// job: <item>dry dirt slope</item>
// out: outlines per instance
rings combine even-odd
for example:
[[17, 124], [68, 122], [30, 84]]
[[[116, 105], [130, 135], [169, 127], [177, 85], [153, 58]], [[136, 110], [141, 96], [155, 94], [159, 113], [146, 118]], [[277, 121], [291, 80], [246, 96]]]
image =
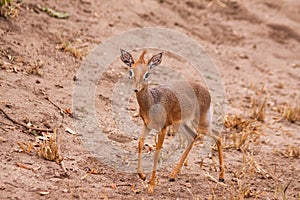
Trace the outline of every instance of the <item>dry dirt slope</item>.
[[[214, 1], [92, 1], [34, 1], [28, 0], [19, 5], [19, 15], [12, 19], [0, 18], [0, 51], [1, 55], [0, 86], [0, 108], [16, 120], [42, 127], [58, 127], [60, 149], [64, 158], [64, 164], [67, 172], [54, 162], [47, 161], [37, 156], [35, 152], [22, 153], [17, 142], [34, 142], [34, 136], [10, 121], [1, 113], [0, 118], [0, 160], [0, 199], [99, 199], [104, 198], [113, 199], [129, 198], [140, 199], [188, 199], [240, 199], [244, 198], [281, 199], [286, 195], [288, 199], [299, 199], [300, 183], [299, 155], [294, 155], [299, 147], [299, 122], [291, 123], [284, 119], [280, 113], [281, 106], [299, 97], [300, 77], [299, 45], [300, 41], [300, 2], [291, 0], [274, 2], [270, 0], [252, 1]], [[258, 137], [248, 137], [244, 151], [238, 151], [234, 148], [225, 148], [227, 187], [217, 185], [200, 172], [198, 153], [200, 146], [196, 147], [189, 157], [189, 166], [183, 169], [176, 182], [168, 183], [167, 177], [171, 169], [161, 169], [158, 178], [159, 183], [153, 196], [147, 196], [145, 184], [137, 178], [135, 174], [126, 174], [104, 166], [85, 149], [79, 136], [69, 134], [63, 130], [67, 127], [74, 129], [73, 119], [65, 115], [61, 115], [56, 107], [47, 100], [45, 96], [63, 109], [72, 108], [72, 93], [74, 77], [82, 61], [71, 54], [60, 49], [68, 41], [76, 48], [70, 50], [79, 57], [84, 55], [109, 37], [132, 28], [150, 27], [149, 26], [170, 28], [184, 33], [198, 41], [215, 61], [221, 73], [226, 91], [227, 103], [227, 112], [240, 115], [248, 119], [252, 112], [249, 107], [251, 97], [263, 99], [268, 96], [265, 122], [255, 122], [261, 129]], [[125, 69], [119, 69], [119, 62], [111, 67], [122, 70], [120, 75], [116, 75], [113, 70], [108, 71], [97, 89], [107, 95], [97, 96], [97, 108], [100, 114], [99, 123], [109, 126], [109, 115], [106, 108], [114, 82], [119, 78], [127, 75]], [[71, 14], [69, 19], [56, 19], [39, 10], [37, 4]], [[207, 158], [202, 169], [216, 177], [211, 160]], [[233, 131], [228, 131], [225, 135], [227, 147], [233, 143]], [[119, 132], [114, 127], [110, 127], [110, 136]], [[16, 165], [16, 163], [24, 164], [29, 170]], [[86, 173], [94, 168], [98, 174]], [[130, 189], [134, 184], [136, 191]], [[292, 147], [296, 147], [293, 155]], [[46, 192], [43, 197], [40, 192]]]

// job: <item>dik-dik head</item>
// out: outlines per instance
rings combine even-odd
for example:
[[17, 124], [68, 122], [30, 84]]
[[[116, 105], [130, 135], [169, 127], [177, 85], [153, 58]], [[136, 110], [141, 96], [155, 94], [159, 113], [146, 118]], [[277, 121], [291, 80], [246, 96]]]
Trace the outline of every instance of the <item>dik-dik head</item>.
[[132, 81], [133, 85], [133, 90], [136, 92], [140, 91], [143, 87], [147, 84], [149, 75], [149, 71], [161, 63], [162, 59], [162, 53], [157, 54], [152, 57], [148, 62], [145, 62], [144, 56], [146, 52], [146, 50], [144, 50], [137, 61], [135, 61], [130, 53], [124, 50], [120, 49], [121, 53], [121, 54], [120, 58], [126, 65], [130, 67], [129, 72], [129, 77]]

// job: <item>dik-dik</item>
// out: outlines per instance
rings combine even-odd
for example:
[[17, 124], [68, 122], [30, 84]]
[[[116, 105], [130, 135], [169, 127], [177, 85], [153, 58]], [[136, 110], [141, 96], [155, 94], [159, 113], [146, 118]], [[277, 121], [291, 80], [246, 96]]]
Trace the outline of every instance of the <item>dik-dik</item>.
[[[148, 193], [153, 193], [155, 184], [157, 166], [161, 149], [163, 144], [167, 128], [170, 126], [179, 128], [193, 138], [184, 152], [179, 161], [169, 176], [169, 181], [174, 181], [190, 151], [196, 140], [201, 138], [201, 135], [208, 135], [214, 138], [217, 145], [220, 168], [219, 181], [224, 181], [224, 166], [221, 139], [211, 133], [211, 118], [212, 113], [211, 104], [211, 98], [208, 89], [195, 82], [189, 81], [176, 82], [171, 85], [160, 85], [151, 89], [148, 84], [148, 79], [150, 71], [161, 63], [163, 53], [156, 54], [147, 62], [145, 61], [144, 56], [146, 52], [145, 49], [137, 60], [134, 60], [130, 53], [121, 49], [121, 59], [129, 68], [129, 77], [132, 81], [132, 86], [136, 96], [139, 106], [139, 114], [144, 123], [142, 133], [139, 139], [138, 148], [138, 166], [137, 170], [139, 177], [143, 180], [147, 179], [142, 168], [142, 151], [145, 138], [152, 129], [158, 130], [158, 138], [154, 155], [154, 161], [152, 175], [148, 189]], [[195, 129], [197, 133], [196, 133], [185, 123], [190, 122]]]

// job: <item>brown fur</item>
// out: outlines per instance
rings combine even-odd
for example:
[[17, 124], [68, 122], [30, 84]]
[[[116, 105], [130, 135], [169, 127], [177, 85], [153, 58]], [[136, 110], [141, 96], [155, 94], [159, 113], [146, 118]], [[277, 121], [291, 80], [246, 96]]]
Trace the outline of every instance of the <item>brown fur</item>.
[[[145, 138], [152, 128], [158, 130], [158, 141], [156, 145], [156, 149], [154, 155], [154, 162], [151, 180], [148, 189], [148, 193], [153, 193], [155, 184], [157, 163], [162, 146], [165, 138], [166, 130], [169, 126], [178, 127], [182, 124], [183, 130], [192, 136], [193, 140], [188, 146], [181, 158], [173, 170], [170, 176], [170, 181], [173, 181], [179, 172], [188, 154], [196, 140], [198, 139], [200, 134], [206, 134], [214, 138], [216, 142], [219, 154], [220, 170], [219, 180], [224, 181], [224, 167], [221, 139], [211, 133], [210, 129], [211, 119], [211, 98], [208, 89], [195, 82], [187, 82], [183, 81], [174, 83], [170, 85], [160, 85], [154, 88], [149, 88], [148, 82], [144, 78], [145, 74], [152, 68], [160, 64], [162, 55], [162, 53], [155, 55], [146, 63], [144, 59], [145, 49], [137, 61], [133, 63], [133, 57], [127, 52], [121, 49], [121, 60], [126, 64], [130, 66], [134, 76], [132, 77], [133, 88], [136, 93], [137, 100], [140, 108], [139, 112], [144, 124], [143, 132], [141, 134], [138, 146], [138, 174], [144, 181], [146, 177], [143, 172], [141, 162], [141, 156]], [[190, 120], [197, 131], [197, 134], [185, 124]]]

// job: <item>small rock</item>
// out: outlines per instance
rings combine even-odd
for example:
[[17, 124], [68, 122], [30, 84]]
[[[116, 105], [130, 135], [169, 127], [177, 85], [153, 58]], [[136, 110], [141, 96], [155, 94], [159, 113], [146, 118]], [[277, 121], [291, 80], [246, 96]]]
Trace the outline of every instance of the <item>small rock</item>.
[[122, 182], [125, 182], [125, 179], [124, 178], [120, 178], [121, 183]]
[[9, 141], [8, 140], [0, 136], [0, 143], [5, 142]]
[[109, 127], [105, 127], [102, 131], [105, 133], [107, 133], [111, 132], [111, 129]]
[[131, 106], [126, 109], [130, 111], [135, 111], [137, 109], [135, 107]]
[[6, 186], [4, 184], [0, 183], [0, 190], [5, 190], [6, 188]]
[[10, 108], [8, 109], [12, 108], [12, 105], [8, 104], [6, 104], [5, 107]]
[[47, 195], [51, 192], [47, 191], [40, 191], [39, 194], [43, 196], [46, 195]]
[[43, 124], [46, 128], [50, 129], [51, 127], [49, 123], [48, 122], [44, 122], [44, 124]]
[[184, 184], [187, 188], [191, 188], [192, 187], [191, 183], [186, 183]]
[[55, 87], [59, 88], [63, 88], [63, 86], [59, 84], [55, 84]]
[[248, 59], [248, 56], [244, 54], [240, 54], [239, 57], [243, 59]]

